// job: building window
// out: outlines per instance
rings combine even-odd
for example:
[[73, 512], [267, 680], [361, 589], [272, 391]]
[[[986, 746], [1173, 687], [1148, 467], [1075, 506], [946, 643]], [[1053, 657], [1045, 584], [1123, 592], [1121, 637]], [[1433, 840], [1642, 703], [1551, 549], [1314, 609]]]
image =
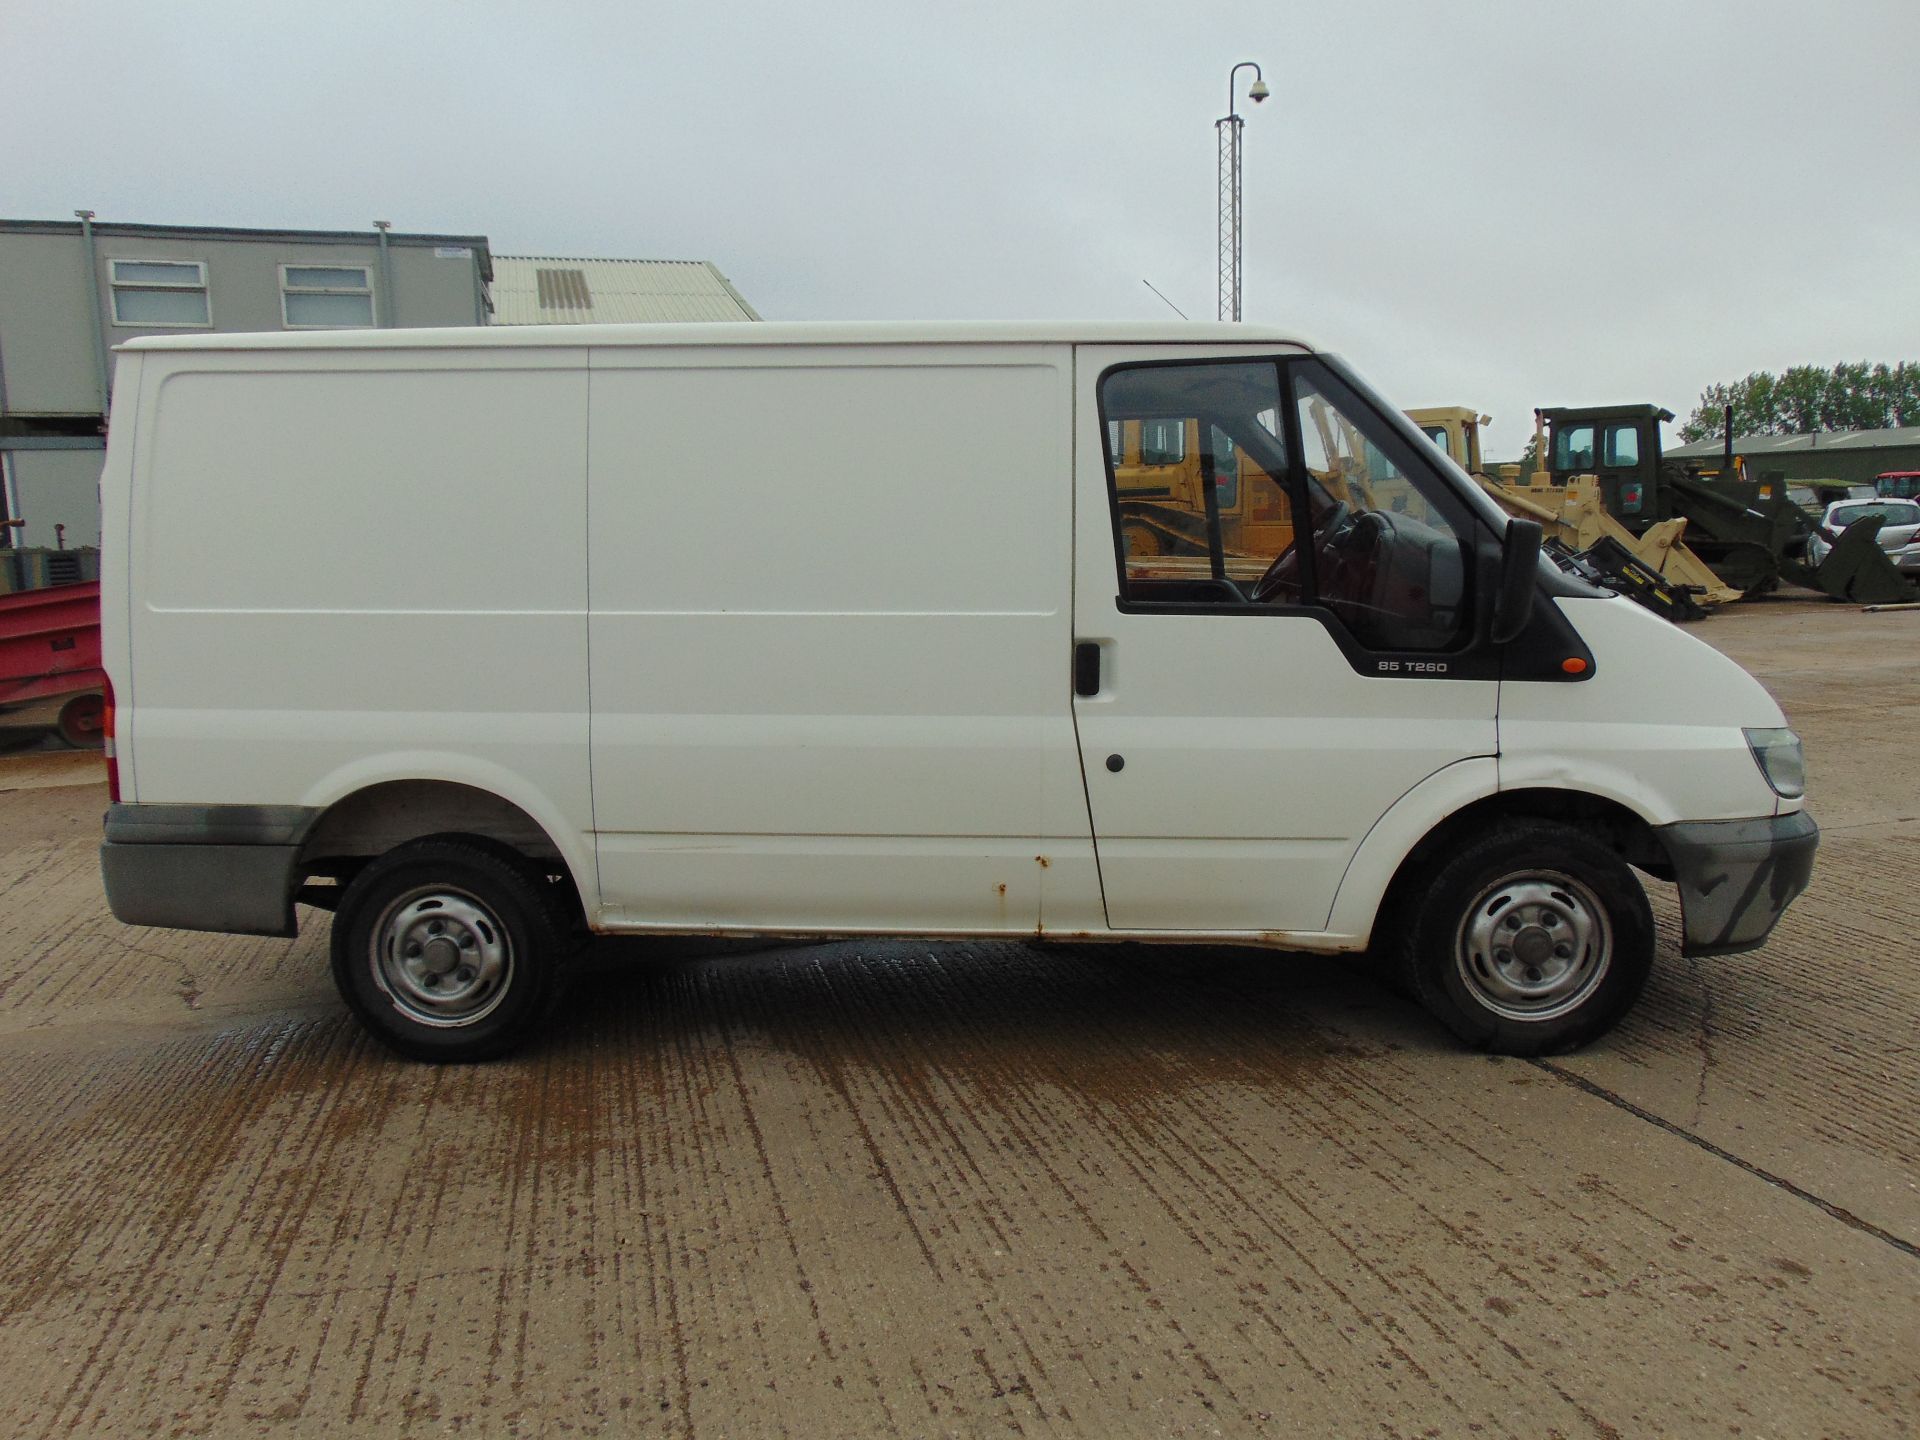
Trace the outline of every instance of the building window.
[[368, 268], [359, 267], [287, 266], [281, 266], [283, 315], [285, 328], [362, 328], [374, 325], [374, 303]]
[[110, 260], [113, 321], [116, 326], [150, 328], [211, 327], [206, 263], [195, 261], [147, 261]]

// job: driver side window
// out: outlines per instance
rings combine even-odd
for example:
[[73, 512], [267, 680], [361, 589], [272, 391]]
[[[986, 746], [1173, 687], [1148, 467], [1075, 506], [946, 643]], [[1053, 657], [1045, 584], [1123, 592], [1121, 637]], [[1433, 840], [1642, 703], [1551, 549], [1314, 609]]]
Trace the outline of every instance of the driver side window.
[[1441, 651], [1464, 640], [1471, 621], [1468, 597], [1467, 511], [1402, 433], [1382, 420], [1334, 370], [1318, 361], [1180, 363], [1119, 368], [1103, 376], [1099, 391], [1123, 599], [1129, 606], [1260, 612], [1322, 605], [1362, 646], [1383, 651]]
[[1470, 553], [1448, 512], [1451, 498], [1428, 469], [1417, 464], [1409, 442], [1359, 401], [1332, 372], [1312, 361], [1296, 366], [1294, 381], [1302, 462], [1313, 528], [1315, 595], [1368, 648], [1392, 651], [1443, 651], [1463, 639], [1471, 618], [1466, 601]]

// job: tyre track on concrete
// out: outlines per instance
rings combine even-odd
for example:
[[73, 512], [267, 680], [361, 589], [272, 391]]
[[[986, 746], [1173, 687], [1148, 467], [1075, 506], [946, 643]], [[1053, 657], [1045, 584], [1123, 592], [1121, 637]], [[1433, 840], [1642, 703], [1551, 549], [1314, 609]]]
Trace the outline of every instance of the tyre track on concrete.
[[[1037, 1085], [1056, 1084], [1065, 1078], [1054, 1045], [1044, 1051], [1022, 1052], [1018, 1064], [1003, 1073], [970, 1075], [972, 1095], [954, 1092], [933, 1102], [935, 1107], [967, 1115], [992, 1150], [1029, 1159], [1042, 1152], [1039, 1141], [1048, 1138], [1064, 1141], [1071, 1132], [1101, 1121], [1083, 1108], [1079, 1124], [1057, 1132], [1039, 1108], [1018, 1103]], [[1213, 1249], [1191, 1213], [1176, 1205], [1164, 1187], [1164, 1173], [1170, 1165], [1179, 1170], [1182, 1187], [1190, 1187], [1196, 1178], [1190, 1160], [1181, 1160], [1162, 1149], [1156, 1166], [1138, 1141], [1153, 1128], [1142, 1122], [1130, 1095], [1108, 1089], [1109, 1098], [1117, 1101], [1104, 1117], [1109, 1142], [1118, 1145], [1137, 1193], [1149, 1196], [1185, 1241], [1207, 1254]], [[1197, 1372], [1189, 1393], [1210, 1409], [1217, 1393], [1236, 1405], [1239, 1400], [1205, 1349], [1194, 1341], [1176, 1315], [1165, 1315], [1160, 1322], [1176, 1342], [1164, 1353]], [[1061, 996], [1051, 979], [1056, 973], [1046, 952], [1014, 951], [1015, 961], [1033, 967], [1022, 983], [1036, 991], [1026, 1008], [1045, 1009], [1059, 1007]], [[955, 1014], [966, 1014], [964, 991], [952, 982], [956, 966], [943, 957], [929, 956], [937, 964], [927, 985], [931, 993], [944, 996]], [[1114, 1249], [1109, 1260], [1138, 1292], [1152, 1303], [1153, 1286], [1132, 1261]], [[1112, 1247], [1114, 1238], [1084, 1206], [1078, 1208], [1102, 1243]], [[989, 958], [984, 951], [962, 946], [951, 959], [979, 962]], [[1117, 1131], [1112, 1125], [1116, 1112], [1134, 1121], [1130, 1134]], [[1003, 1135], [988, 1126], [989, 1115], [998, 1115], [1006, 1126]], [[1100, 1045], [1101, 1035], [1097, 1028], [1082, 1039], [1083, 1045]], [[1058, 1170], [1043, 1164], [1043, 1172], [1065, 1189]]]
[[[843, 1103], [873, 1170], [903, 1214], [936, 1283], [954, 1283], [969, 1296], [969, 1312], [998, 1344], [998, 1364], [986, 1345], [973, 1345], [970, 1354], [1005, 1429], [1023, 1435], [1032, 1424], [1051, 1434], [1054, 1418], [1029, 1376], [1051, 1385], [1047, 1365], [1027, 1337], [1012, 1307], [994, 1304], [990, 1272], [977, 1257], [977, 1247], [953, 1243], [982, 1226], [992, 1255], [1014, 1254], [1020, 1249], [1013, 1210], [990, 1179], [982, 1155], [1000, 1148], [973, 1112], [957, 1104], [936, 1070], [906, 1062], [885, 1025], [860, 1024], [857, 1052], [814, 1046], [814, 1067]], [[899, 965], [882, 959], [870, 972], [858, 966], [829, 967], [815, 954], [805, 960], [805, 977], [834, 1008], [856, 1016], [876, 1007], [885, 1015], [885, 995], [859, 981], [868, 973], [886, 983], [899, 977]], [[872, 1095], [886, 1121], [906, 1134], [914, 1151], [955, 1157], [934, 1185], [905, 1191], [863, 1114], [862, 1091]], [[925, 968], [929, 1009], [946, 1011], [941, 969], [930, 953]], [[1011, 1191], [1030, 1198], [1035, 1194], [1024, 1175], [1013, 1175]], [[1057, 1400], [1058, 1419], [1070, 1421], [1074, 1414], [1065, 1400]], [[937, 1404], [922, 1384], [930, 1418], [938, 1416]], [[978, 1339], [971, 1321], [960, 1332], [965, 1341]], [[915, 1211], [930, 1213], [924, 1227]]]
[[[880, 1087], [878, 1098], [890, 1120], [909, 1133], [914, 1149], [923, 1149], [931, 1132], [920, 1121], [926, 1115], [960, 1114], [990, 1149], [1000, 1146], [996, 1138], [978, 1129], [978, 1108], [955, 1102], [963, 1097], [938, 1094], [932, 1077], [903, 1079], [897, 1057], [885, 1054], [887, 1043], [877, 1032], [890, 1031], [892, 1016], [880, 1013], [875, 1024], [861, 1027], [870, 1070]], [[938, 1210], [944, 1218], [938, 1232], [945, 1235], [965, 1234], [971, 1217], [946, 1194], [936, 1191], [916, 1202]], [[985, 1203], [972, 1219], [988, 1221], [995, 1253], [1012, 1242], [1003, 1222], [1004, 1206], [993, 1200], [989, 1190]], [[1038, 1352], [1026, 1339], [1017, 1321], [1003, 1311], [997, 1323], [1009, 1333], [1010, 1345], [1021, 1352], [1009, 1358], [1018, 1367], [1022, 1354], [1031, 1362], [1038, 1362]], [[940, 967], [930, 965], [928, 974], [911, 983], [928, 998], [925, 1006], [916, 1005], [916, 1011], [938, 1009]], [[947, 1178], [979, 1176], [982, 1162], [969, 1151], [962, 1164], [950, 1168]], [[850, 1103], [857, 1098], [844, 1073], [829, 1078], [830, 1086]], [[816, 963], [808, 968], [812, 977], [829, 976], [822, 993], [830, 993], [837, 972], [823, 972]], [[941, 1264], [941, 1270], [952, 1277], [967, 1274], [966, 1266]], [[1016, 1369], [1016, 1384], [995, 1386], [1003, 1395], [1021, 1392]], [[949, 1129], [949, 1143], [967, 1144], [966, 1139]], [[827, 1068], [845, 1071], [844, 1061], [836, 1057]], [[1038, 1407], [1034, 1420], [1046, 1419], [1045, 1407]], [[1016, 1183], [1023, 1193], [1033, 1193], [1016, 1176]], [[870, 1147], [874, 1143], [871, 1129], [864, 1142]], [[985, 1315], [985, 1307], [977, 1304], [975, 1310]], [[971, 947], [952, 947], [963, 954]]]
[[[1267, 1253], [1270, 1245], [1255, 1238], [1247, 1217], [1261, 1216], [1251, 1197], [1194, 1137], [1196, 1132], [1176, 1115], [1155, 1116], [1147, 1106], [1123, 1106], [1130, 1128], [1125, 1148], [1134, 1184], [1151, 1195], [1185, 1240], [1217, 1264], [1224, 1252], [1207, 1237], [1217, 1223], [1238, 1248]], [[1383, 1329], [1376, 1319], [1277, 1225], [1253, 1223], [1265, 1230], [1273, 1246], [1286, 1253], [1326, 1291], [1347, 1307], [1355, 1321], [1368, 1328]], [[1191, 1104], [1192, 1089], [1177, 1082], [1171, 1088], [1219, 1144], [1237, 1149], [1229, 1131]], [[1287, 1183], [1268, 1173], [1255, 1175], [1310, 1222], [1322, 1223]], [[1381, 1333], [1389, 1351], [1428, 1383], [1432, 1380], [1415, 1359], [1395, 1341], [1390, 1321]], [[1248, 1080], [1253, 1078], [1258, 1064], [1236, 1046], [1234, 1060], [1245, 1060]], [[1205, 1196], [1211, 1217], [1195, 1204], [1180, 1205], [1179, 1199], [1190, 1196]], [[1216, 1383], [1217, 1375], [1201, 1352], [1195, 1363], [1206, 1363], [1205, 1379]], [[1152, 1287], [1129, 1265], [1129, 1275], [1146, 1292]], [[1166, 1187], [1168, 1168], [1173, 1168], [1177, 1187]], [[1063, 1077], [1049, 1066], [1048, 1080], [1058, 1083]]]
[[[348, 1337], [341, 1349], [355, 1357], [347, 1414], [358, 1420], [387, 1415], [398, 1396], [412, 1401], [419, 1412], [433, 1411], [432, 1388], [428, 1343], [410, 1344], [410, 1335], [434, 1336], [437, 1329], [436, 1292], [455, 1278], [468, 1287], [497, 1290], [502, 1263], [487, 1252], [471, 1253], [464, 1269], [437, 1254], [418, 1259], [410, 1272], [394, 1261], [443, 1228], [463, 1238], [472, 1233], [449, 1182], [467, 1154], [491, 1152], [462, 1140], [459, 1111], [481, 1097], [458, 1095], [463, 1083], [456, 1073], [420, 1072], [371, 1050], [364, 1056], [383, 1099], [357, 1118], [361, 1165], [345, 1183], [342, 1207], [331, 1230], [330, 1245], [314, 1248], [315, 1281], [309, 1301], [329, 1301], [347, 1311]], [[406, 1178], [384, 1187], [375, 1180], [386, 1145], [403, 1135], [409, 1159]], [[358, 1314], [352, 1296], [379, 1295], [370, 1317]], [[364, 1263], [361, 1252], [388, 1257], [387, 1263]], [[419, 1091], [409, 1097], [409, 1077], [420, 1076]]]
[[[642, 1051], [630, 1083], [622, 1081], [633, 1110], [610, 1118], [609, 1133], [627, 1132], [642, 1143], [634, 1152], [614, 1147], [611, 1163], [634, 1174], [620, 1188], [646, 1197], [641, 1229], [653, 1258], [651, 1294], [669, 1322], [627, 1326], [640, 1353], [664, 1344], [657, 1362], [623, 1366], [635, 1373], [671, 1377], [652, 1402], [658, 1417], [677, 1434], [696, 1433], [698, 1415], [713, 1404], [753, 1400], [739, 1389], [738, 1372], [805, 1374], [815, 1357], [837, 1353], [810, 1292], [809, 1264], [788, 1241], [752, 1239], [753, 1226], [734, 1219], [736, 1200], [763, 1222], [770, 1208], [778, 1231], [790, 1229], [781, 1192], [756, 1197], [751, 1191], [768, 1173], [756, 1157], [765, 1137], [737, 1082], [720, 1015], [711, 1010], [706, 974], [689, 968], [665, 980], [688, 1007], [690, 1026], [653, 1033], [644, 1025], [616, 1037], [625, 1051], [630, 1041]], [[780, 1280], [742, 1285], [736, 1306], [718, 1269], [731, 1237], [746, 1233], [755, 1269], [784, 1254]], [[804, 1296], [809, 1318], [800, 1326], [770, 1325], [763, 1314], [765, 1297], [787, 1293]], [[696, 1355], [717, 1351], [728, 1356], [713, 1374], [698, 1375]], [[769, 1340], [798, 1345], [778, 1357], [768, 1351]], [[685, 1223], [660, 1224], [661, 1212], [682, 1216]], [[762, 1394], [760, 1408], [783, 1399]], [[625, 1347], [614, 1342], [606, 1353], [617, 1357]], [[659, 1119], [634, 1129], [640, 1116]]]
[[[944, 1083], [938, 1096], [928, 1087], [923, 1103], [963, 1118], [991, 1159], [985, 1162], [969, 1153], [966, 1173], [982, 1196], [993, 1197], [997, 1212], [996, 1243], [1016, 1255], [1027, 1248], [1015, 1216], [996, 1197], [1007, 1188], [1007, 1158], [1014, 1155], [1038, 1169], [1037, 1186], [1018, 1170], [1013, 1173], [1014, 1188], [1037, 1206], [1045, 1206], [1045, 1192], [1050, 1190], [1108, 1254], [1108, 1263], [1123, 1264], [1115, 1240], [1037, 1140], [1050, 1131], [1045, 1109], [1032, 1096], [1023, 1076], [1019, 1082], [995, 1086], [992, 1103], [972, 1101], [964, 1088]], [[968, 1008], [965, 988], [954, 981], [954, 967], [931, 956], [926, 991], [944, 1016], [965, 1017]], [[1002, 1308], [1000, 1319], [1044, 1383], [1053, 1378], [1043, 1358], [1009, 1309]], [[1065, 1320], [1042, 1291], [1024, 1298], [1043, 1328], [1058, 1329]], [[1067, 1356], [1085, 1382], [1097, 1390], [1099, 1381], [1080, 1350]], [[991, 1286], [992, 1274], [975, 1260], [969, 1275], [984, 1286]], [[1078, 1419], [1076, 1412], [1060, 1401], [1062, 1419]], [[1085, 1028], [1075, 1026], [1075, 1044], [1085, 1045]], [[990, 1126], [989, 1117], [998, 1112], [1004, 1127]], [[962, 1038], [962, 1049], [971, 1050], [978, 1044]], [[1129, 1281], [1141, 1289], [1138, 1275], [1128, 1272]], [[962, 962], [979, 951], [961, 950]], [[1096, 1166], [1096, 1178], [1106, 1177]]]
[[[63, 1279], [76, 1250], [89, 1249], [95, 1266], [106, 1270], [106, 1287], [116, 1303], [69, 1387], [56, 1399], [44, 1433], [82, 1433], [100, 1429], [103, 1419], [97, 1404], [102, 1386], [123, 1363], [122, 1344], [149, 1350], [144, 1363], [154, 1372], [167, 1371], [172, 1339], [129, 1323], [154, 1316], [174, 1294], [160, 1257], [184, 1249], [218, 1251], [219, 1244], [210, 1227], [224, 1207], [210, 1202], [206, 1191], [223, 1183], [222, 1168], [234, 1162], [248, 1109], [229, 1088], [226, 1102], [207, 1108], [179, 1138], [194, 1161], [184, 1166], [172, 1145], [152, 1146], [144, 1178], [176, 1180], [177, 1188], [162, 1197], [157, 1216], [127, 1215], [101, 1235], [94, 1228], [92, 1208], [79, 1197], [99, 1180], [85, 1172], [69, 1174], [63, 1204], [29, 1216], [43, 1241], [42, 1264]], [[284, 1037], [271, 1032], [243, 1037], [205, 1057], [206, 1073], [232, 1080], [238, 1070], [271, 1080], [271, 1067], [261, 1065], [281, 1050]], [[135, 1132], [164, 1137], [172, 1128], [161, 1090], [146, 1110], [135, 1115]], [[108, 1108], [96, 1106], [89, 1115], [90, 1126], [112, 1133], [123, 1129]], [[272, 1163], [272, 1152], [249, 1160], [240, 1187], [258, 1179], [259, 1167]], [[178, 1075], [190, 1062], [179, 1051], [163, 1060], [164, 1070]], [[140, 1247], [137, 1233], [156, 1229], [161, 1237], [157, 1246]], [[107, 1354], [115, 1357], [114, 1367], [102, 1363]]]
[[[775, 1283], [750, 1287], [748, 1313], [737, 1317], [728, 1310], [724, 1258], [717, 1258], [704, 1283], [714, 1308], [706, 1329], [711, 1344], [730, 1356], [750, 1339], [755, 1365], [726, 1363], [726, 1388], [715, 1390], [703, 1379], [694, 1383], [711, 1391], [691, 1398], [684, 1415], [691, 1434], [702, 1417], [735, 1406], [785, 1413], [792, 1406], [823, 1403], [826, 1387], [843, 1388], [856, 1355], [839, 1339], [837, 1322], [822, 1310], [812, 1272], [817, 1264], [804, 1253], [795, 1235], [794, 1210], [807, 1204], [805, 1175], [783, 1175], [773, 1153], [781, 1137], [768, 1134], [771, 1116], [740, 1064], [738, 1033], [754, 1019], [729, 1002], [743, 999], [719, 970], [690, 971], [699, 999], [699, 1033], [711, 1072], [700, 1090], [707, 1103], [724, 1104], [731, 1118], [715, 1134], [745, 1137], [730, 1164], [726, 1149], [716, 1149], [711, 1159], [724, 1208], [716, 1212], [709, 1244], [723, 1252], [730, 1236], [755, 1229], [747, 1217], [772, 1212], [771, 1234], [755, 1244], [754, 1267]], [[757, 1395], [754, 1376], [771, 1377]]]
[[[781, 1239], [789, 1255], [799, 1291], [803, 1295], [821, 1355], [832, 1364], [842, 1359], [829, 1335], [806, 1260], [797, 1238], [790, 1199], [777, 1171], [760, 1118], [757, 1091], [740, 1062], [736, 1048], [738, 1029], [730, 1025], [727, 1030], [727, 1057], [734, 1088], [751, 1137], [760, 1175], [772, 1190]], [[862, 1348], [859, 1353], [869, 1392], [881, 1408], [890, 1429], [897, 1427], [898, 1417], [879, 1374]], [[767, 1316], [756, 1302], [753, 1328], [756, 1338], [762, 1341], [763, 1358], [769, 1371], [778, 1371], [772, 1355], [765, 1345]], [[831, 1267], [843, 1262], [843, 1257], [829, 1250], [822, 1258]], [[915, 1228], [915, 1240], [924, 1249], [924, 1240]], [[807, 1128], [818, 1134], [811, 1122]]]

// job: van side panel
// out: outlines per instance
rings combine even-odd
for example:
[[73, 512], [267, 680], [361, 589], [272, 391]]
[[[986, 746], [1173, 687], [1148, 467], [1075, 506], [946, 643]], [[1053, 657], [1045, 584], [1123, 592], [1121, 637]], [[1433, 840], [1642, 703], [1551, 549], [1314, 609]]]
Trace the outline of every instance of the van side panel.
[[1003, 933], [1104, 928], [1069, 703], [1071, 560], [1070, 356], [1066, 348], [961, 346], [809, 351], [595, 351], [590, 455], [594, 784], [605, 922], [620, 927]]
[[132, 736], [138, 801], [325, 806], [358, 788], [390, 779], [441, 778], [485, 786], [530, 809], [590, 885], [586, 646], [584, 350], [165, 354], [146, 355], [131, 524]]

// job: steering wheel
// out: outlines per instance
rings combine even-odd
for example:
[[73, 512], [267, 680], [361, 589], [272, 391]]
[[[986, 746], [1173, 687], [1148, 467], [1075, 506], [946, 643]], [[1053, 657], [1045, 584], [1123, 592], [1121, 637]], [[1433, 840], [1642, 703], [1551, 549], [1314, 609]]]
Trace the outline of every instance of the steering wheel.
[[[1277, 555], [1248, 593], [1252, 603], [1269, 603], [1282, 597], [1282, 592], [1291, 591], [1294, 599], [1299, 597], [1300, 583], [1297, 577], [1297, 540]], [[1322, 515], [1314, 530], [1315, 539], [1326, 536], [1328, 546], [1337, 543], [1338, 532], [1351, 513], [1349, 505], [1336, 499]]]
[[[1372, 566], [1378, 546], [1391, 530], [1388, 520], [1377, 511], [1361, 511], [1341, 529], [1330, 532], [1320, 554], [1323, 561], [1318, 579], [1321, 598], [1332, 600], [1365, 601], [1372, 586]], [[1350, 586], [1356, 593], [1347, 593]]]

